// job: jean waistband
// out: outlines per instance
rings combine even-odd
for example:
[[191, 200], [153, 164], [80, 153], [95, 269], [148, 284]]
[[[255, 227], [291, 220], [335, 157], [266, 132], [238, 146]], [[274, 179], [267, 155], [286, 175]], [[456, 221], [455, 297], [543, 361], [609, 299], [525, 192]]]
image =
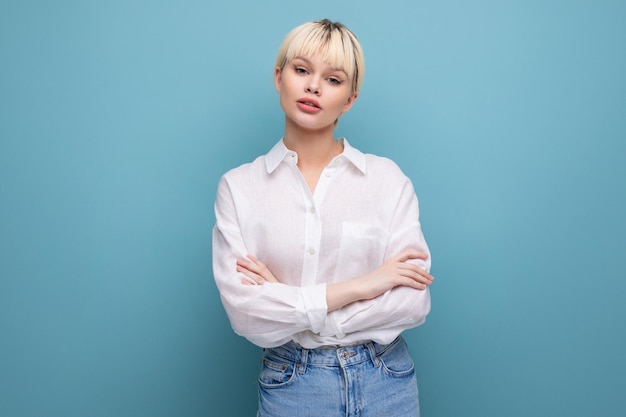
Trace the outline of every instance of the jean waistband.
[[336, 366], [343, 367], [349, 365], [371, 360], [377, 366], [379, 362], [379, 356], [388, 349], [399, 343], [405, 345], [401, 336], [389, 344], [381, 344], [371, 341], [361, 344], [349, 346], [329, 347], [324, 347], [309, 349], [303, 347], [295, 343], [291, 342], [285, 344], [277, 347], [264, 349], [264, 355], [275, 355], [287, 360], [304, 366], [311, 365]]

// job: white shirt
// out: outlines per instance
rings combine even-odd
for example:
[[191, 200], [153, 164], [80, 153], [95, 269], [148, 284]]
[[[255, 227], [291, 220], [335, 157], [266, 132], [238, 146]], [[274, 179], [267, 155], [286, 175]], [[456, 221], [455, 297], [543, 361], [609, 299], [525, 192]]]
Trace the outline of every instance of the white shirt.
[[[398, 286], [373, 300], [355, 302], [328, 314], [326, 302], [326, 284], [350, 279], [370, 273], [386, 260], [411, 247], [429, 254], [420, 225], [418, 203], [412, 183], [390, 159], [362, 153], [350, 146], [347, 140], [339, 139], [345, 149], [327, 165], [312, 194], [297, 166], [298, 155], [288, 149], [281, 140], [265, 155], [226, 173], [219, 182], [215, 205], [216, 223], [213, 232], [213, 264], [214, 276], [224, 306], [235, 332], [262, 347], [272, 347], [293, 341], [308, 349], [326, 345], [347, 345], [370, 340], [385, 344], [390, 343], [404, 330], [422, 324], [430, 310], [430, 291]], [[236, 271], [236, 260], [245, 258], [249, 253], [265, 264], [280, 282], [261, 285], [243, 285], [244, 275]], [[426, 270], [430, 269], [430, 258], [425, 261], [414, 261]]]

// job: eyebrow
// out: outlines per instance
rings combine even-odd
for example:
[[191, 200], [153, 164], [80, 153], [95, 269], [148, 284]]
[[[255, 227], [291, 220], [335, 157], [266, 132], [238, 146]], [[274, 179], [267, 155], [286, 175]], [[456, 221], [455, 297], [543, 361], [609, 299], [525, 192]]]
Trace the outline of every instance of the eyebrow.
[[[308, 59], [305, 57], [299, 56], [297, 56], [293, 58], [292, 61], [298, 59], [304, 61], [309, 65], [312, 65], [312, 62]], [[347, 72], [344, 69], [340, 68], [331, 68], [331, 71], [336, 72], [341, 72], [348, 76]]]

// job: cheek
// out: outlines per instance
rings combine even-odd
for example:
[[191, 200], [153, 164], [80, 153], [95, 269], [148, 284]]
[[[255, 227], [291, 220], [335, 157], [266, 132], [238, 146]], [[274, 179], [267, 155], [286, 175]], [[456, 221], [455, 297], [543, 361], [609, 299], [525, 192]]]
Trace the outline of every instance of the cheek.
[[343, 110], [347, 110], [345, 109], [349, 108], [349, 98], [347, 98], [343, 97], [341, 101], [341, 102], [338, 103], [338, 107], [339, 107]]
[[284, 90], [280, 92], [279, 99], [279, 103], [281, 107], [285, 112], [286, 108], [286, 104], [287, 100], [284, 93]]
[[300, 87], [298, 83], [296, 81], [292, 80], [286, 80], [282, 83], [281, 88], [281, 90], [282, 94], [288, 96], [292, 96], [298, 92]]
[[344, 101], [343, 104], [344, 111], [346, 111], [350, 109], [355, 99], [351, 93]]

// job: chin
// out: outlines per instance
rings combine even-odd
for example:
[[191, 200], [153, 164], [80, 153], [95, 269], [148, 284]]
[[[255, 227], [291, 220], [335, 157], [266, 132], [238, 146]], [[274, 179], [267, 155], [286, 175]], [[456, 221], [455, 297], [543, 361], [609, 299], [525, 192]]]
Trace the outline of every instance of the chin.
[[315, 122], [292, 119], [295, 125], [302, 129], [312, 131], [319, 131], [329, 129], [334, 129], [334, 120], [331, 122], [324, 121], [324, 122], [315, 121]]

